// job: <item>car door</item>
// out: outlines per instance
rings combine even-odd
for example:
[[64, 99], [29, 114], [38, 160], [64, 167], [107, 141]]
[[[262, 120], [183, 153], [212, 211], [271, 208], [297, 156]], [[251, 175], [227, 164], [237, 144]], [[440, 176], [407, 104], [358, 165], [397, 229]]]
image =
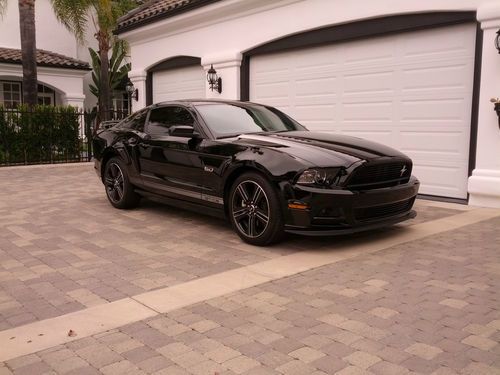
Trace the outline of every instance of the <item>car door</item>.
[[140, 175], [139, 156], [138, 144], [145, 135], [144, 130], [145, 122], [149, 112], [148, 108], [143, 110], [139, 111], [125, 119], [112, 128], [116, 134], [114, 147], [119, 152], [120, 156], [126, 164], [132, 166], [129, 170], [129, 177], [132, 183], [138, 186], [142, 185], [142, 179]]
[[192, 127], [191, 132], [197, 133], [198, 125], [189, 111], [181, 106], [170, 105], [152, 108], [146, 123], [145, 132], [147, 136], [140, 141], [138, 149], [140, 154], [139, 158], [142, 180], [147, 189], [160, 194], [191, 201], [197, 201], [201, 200], [202, 166], [199, 156], [198, 146], [202, 139], [189, 133], [180, 135], [175, 132], [180, 128], [185, 129]]

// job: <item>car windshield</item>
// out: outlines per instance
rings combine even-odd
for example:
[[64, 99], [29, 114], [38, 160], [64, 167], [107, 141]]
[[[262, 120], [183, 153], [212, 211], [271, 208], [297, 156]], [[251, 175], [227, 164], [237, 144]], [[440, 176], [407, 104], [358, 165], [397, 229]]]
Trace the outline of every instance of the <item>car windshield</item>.
[[233, 104], [219, 103], [208, 103], [206, 104], [197, 104], [196, 108], [207, 125], [217, 138], [229, 137], [244, 134], [262, 132], [275, 132], [301, 130], [307, 130], [306, 128], [277, 109], [269, 107], [257, 105], [249, 105], [241, 106]]

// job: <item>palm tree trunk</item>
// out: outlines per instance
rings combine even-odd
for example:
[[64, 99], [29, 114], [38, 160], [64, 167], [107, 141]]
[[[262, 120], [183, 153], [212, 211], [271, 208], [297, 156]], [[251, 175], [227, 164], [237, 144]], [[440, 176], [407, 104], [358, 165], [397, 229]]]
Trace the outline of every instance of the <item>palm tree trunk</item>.
[[22, 52], [23, 84], [23, 102], [31, 107], [37, 104], [37, 76], [36, 53], [35, 10], [35, 0], [19, 0], [18, 5], [19, 5], [20, 29], [21, 48]]
[[98, 31], [97, 33], [97, 37], [99, 45], [99, 54], [101, 62], [100, 67], [100, 83], [101, 83], [99, 100], [100, 120], [103, 121], [111, 119], [111, 114], [112, 102], [111, 91], [109, 82], [109, 56], [108, 56], [110, 47], [109, 38], [106, 32]]

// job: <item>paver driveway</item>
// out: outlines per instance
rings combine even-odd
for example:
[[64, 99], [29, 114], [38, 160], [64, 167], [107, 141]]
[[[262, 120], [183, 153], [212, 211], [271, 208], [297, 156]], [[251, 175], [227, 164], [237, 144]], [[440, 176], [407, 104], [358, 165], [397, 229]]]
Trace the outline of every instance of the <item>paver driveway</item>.
[[[59, 315], [162, 287], [169, 286], [257, 262], [314, 246], [326, 246], [332, 239], [309, 239], [294, 237], [282, 245], [266, 249], [256, 248], [242, 243], [226, 222], [150, 202], [144, 201], [140, 209], [129, 211], [116, 210], [108, 204], [103, 188], [90, 164], [79, 165], [9, 168], [0, 168], [0, 330]], [[453, 214], [456, 210], [423, 207], [417, 222]]]
[[[500, 373], [500, 294], [499, 217], [392, 246], [372, 254], [368, 253], [258, 285], [194, 304], [111, 330], [37, 352], [12, 359], [0, 366], [0, 374], [99, 373], [215, 374], [285, 374], [362, 373], [397, 374], [410, 372], [443, 374], [454, 373]], [[336, 246], [346, 239], [291, 237], [279, 246], [262, 249], [243, 244], [224, 222], [150, 203], [135, 211], [117, 211], [109, 205], [90, 165], [86, 165], [0, 169], [0, 331], [13, 332], [31, 322], [49, 318], [157, 289], [172, 286], [249, 265], [256, 265], [317, 249], [335, 256]], [[465, 208], [418, 201], [419, 219], [380, 233], [385, 236], [404, 231], [404, 226], [438, 222], [438, 218], [459, 217]], [[377, 233], [357, 236], [360, 242], [369, 243], [377, 237]], [[0, 351], [10, 342], [0, 342]]]

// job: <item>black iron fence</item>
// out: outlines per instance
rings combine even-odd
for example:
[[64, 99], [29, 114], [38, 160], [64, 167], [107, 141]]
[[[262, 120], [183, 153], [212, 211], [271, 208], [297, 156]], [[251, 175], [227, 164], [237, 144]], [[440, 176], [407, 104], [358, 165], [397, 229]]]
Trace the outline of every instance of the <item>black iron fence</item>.
[[[37, 106], [31, 109], [26, 108], [10, 109], [0, 108], [0, 166], [91, 161], [92, 156], [92, 137], [100, 122], [98, 114], [94, 111], [80, 111], [72, 107]], [[123, 119], [127, 114], [123, 112], [113, 112], [108, 115], [109, 119]]]

